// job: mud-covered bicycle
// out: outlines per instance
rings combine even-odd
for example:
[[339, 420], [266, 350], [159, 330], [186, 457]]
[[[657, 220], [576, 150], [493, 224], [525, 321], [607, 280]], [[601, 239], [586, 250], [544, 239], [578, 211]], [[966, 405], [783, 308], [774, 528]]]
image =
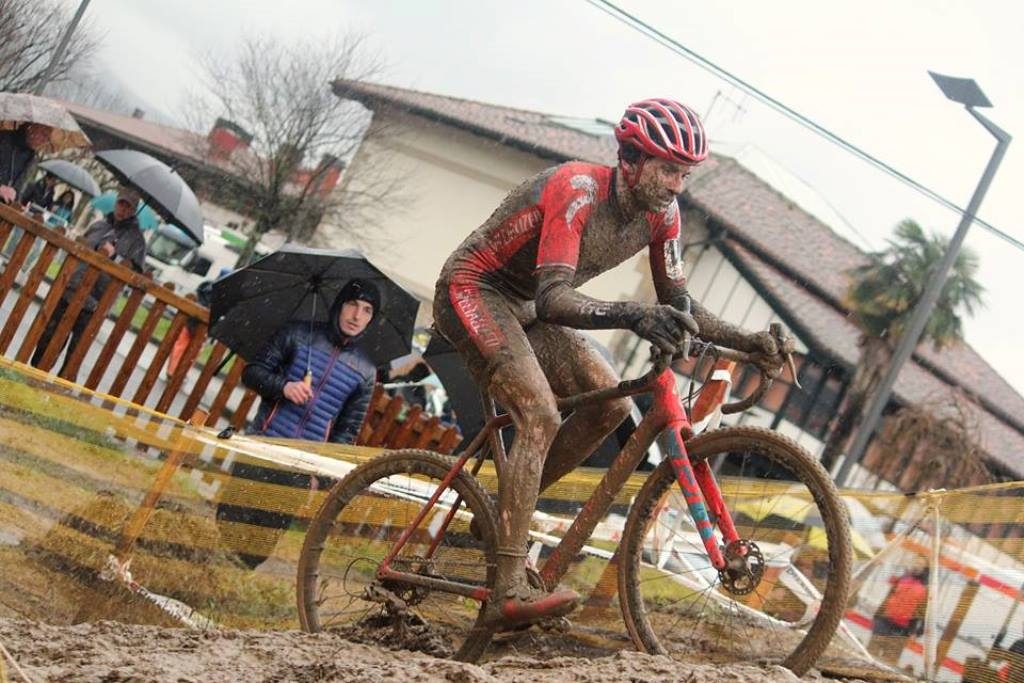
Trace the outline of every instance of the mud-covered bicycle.
[[[531, 578], [549, 590], [560, 583], [660, 433], [667, 431], [677, 448], [652, 471], [631, 504], [621, 537], [618, 591], [620, 609], [632, 642], [641, 651], [684, 657], [691, 654], [705, 661], [775, 661], [800, 674], [812, 666], [831, 641], [845, 610], [852, 559], [848, 515], [827, 472], [809, 453], [789, 438], [760, 427], [725, 427], [694, 436], [666, 356], [661, 356], [643, 377], [558, 400], [563, 414], [585, 404], [651, 391], [654, 402], [563, 536]], [[430, 629], [432, 639], [443, 643], [440, 653], [470, 662], [483, 656], [497, 628], [483, 621], [481, 608], [493, 586], [497, 532], [494, 502], [475, 477], [489, 454], [499, 477], [505, 453], [500, 430], [512, 422], [485, 397], [489, 418], [484, 428], [456, 458], [413, 449], [390, 452], [359, 466], [333, 488], [309, 526], [298, 566], [297, 593], [300, 622], [307, 631], [333, 630], [348, 635], [368, 629]], [[720, 407], [724, 414], [742, 411], [759, 402], [772, 383], [763, 373], [757, 389], [744, 399]], [[750, 361], [747, 355], [707, 344], [704, 351], [739, 362]]]

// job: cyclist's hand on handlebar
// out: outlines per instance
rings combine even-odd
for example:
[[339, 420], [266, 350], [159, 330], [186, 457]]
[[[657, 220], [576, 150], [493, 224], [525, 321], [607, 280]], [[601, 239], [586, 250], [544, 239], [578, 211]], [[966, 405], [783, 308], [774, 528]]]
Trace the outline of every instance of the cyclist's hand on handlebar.
[[652, 343], [665, 354], [674, 354], [683, 343], [687, 334], [697, 334], [699, 330], [697, 323], [691, 315], [668, 305], [656, 305], [648, 307], [641, 317], [633, 326], [633, 331], [641, 337]]
[[795, 351], [795, 341], [791, 336], [785, 335], [778, 337], [767, 331], [749, 334], [747, 339], [751, 362], [756, 365], [765, 376], [773, 379], [779, 376], [781, 370], [787, 361], [787, 357]]

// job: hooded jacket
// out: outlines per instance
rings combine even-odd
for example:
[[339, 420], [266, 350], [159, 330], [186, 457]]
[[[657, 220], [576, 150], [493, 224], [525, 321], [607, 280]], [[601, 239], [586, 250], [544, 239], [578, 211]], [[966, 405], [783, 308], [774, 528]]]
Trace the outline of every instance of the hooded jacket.
[[[343, 334], [338, 324], [338, 319], [345, 296], [340, 293], [332, 305], [328, 323], [291, 322], [277, 332], [246, 367], [242, 376], [243, 383], [261, 395], [261, 404], [250, 426], [249, 432], [259, 435], [350, 444], [356, 440], [372, 396], [375, 377], [375, 366], [366, 354], [358, 348], [359, 335], [352, 337]], [[296, 405], [284, 397], [283, 388], [287, 382], [303, 380], [308, 365], [312, 376], [313, 398], [304, 405]]]

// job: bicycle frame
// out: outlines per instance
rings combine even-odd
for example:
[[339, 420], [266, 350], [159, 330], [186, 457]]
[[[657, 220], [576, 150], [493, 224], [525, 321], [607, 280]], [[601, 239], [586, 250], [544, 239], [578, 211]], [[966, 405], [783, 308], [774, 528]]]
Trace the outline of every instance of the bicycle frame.
[[[692, 433], [692, 427], [678, 394], [672, 369], [664, 368], [637, 380], [606, 389], [597, 390], [558, 400], [558, 407], [562, 412], [613, 398], [653, 392], [653, 404], [610, 466], [560, 542], [548, 557], [540, 571], [544, 584], [549, 587], [557, 585], [608, 510], [659, 434], [668, 429], [678, 445], [679, 454], [669, 459], [712, 566], [719, 570], [726, 569], [726, 562], [716, 538], [708, 510], [715, 514], [725, 544], [739, 540], [732, 518], [726, 507], [719, 487], [707, 462], [692, 464], [688, 456], [685, 443]], [[484, 459], [481, 450], [489, 440], [499, 475], [503, 453], [499, 430], [512, 422], [508, 415], [494, 416], [491, 409], [492, 416], [481, 431], [460, 455], [451, 469], [378, 568], [377, 577], [464, 595], [480, 601], [486, 600], [490, 590], [485, 588], [392, 569], [391, 563], [470, 459], [479, 456], [471, 474], [476, 474]], [[433, 535], [427, 558], [431, 557], [461, 503], [457, 498], [443, 522]]]

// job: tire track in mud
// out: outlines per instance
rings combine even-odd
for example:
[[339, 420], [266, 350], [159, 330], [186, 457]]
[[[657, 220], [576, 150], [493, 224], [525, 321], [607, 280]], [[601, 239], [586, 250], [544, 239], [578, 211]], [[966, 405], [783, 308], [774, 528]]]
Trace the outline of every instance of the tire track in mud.
[[[438, 659], [419, 653], [391, 650], [344, 640], [329, 634], [308, 634], [295, 631], [194, 631], [104, 622], [60, 627], [28, 621], [0, 619], [0, 639], [33, 680], [72, 680], [90, 683], [131, 680], [135, 683], [234, 683], [241, 681], [264, 683], [349, 681], [375, 683], [385, 680], [472, 683], [517, 683], [587, 681], [591, 683], [619, 683], [626, 680], [647, 683], [792, 683], [800, 680], [782, 667], [739, 664], [726, 666], [681, 662], [665, 657], [622, 651], [603, 656], [554, 648], [538, 652], [522, 652], [477, 665]], [[812, 671], [803, 681], [859, 680], [828, 678]]]

